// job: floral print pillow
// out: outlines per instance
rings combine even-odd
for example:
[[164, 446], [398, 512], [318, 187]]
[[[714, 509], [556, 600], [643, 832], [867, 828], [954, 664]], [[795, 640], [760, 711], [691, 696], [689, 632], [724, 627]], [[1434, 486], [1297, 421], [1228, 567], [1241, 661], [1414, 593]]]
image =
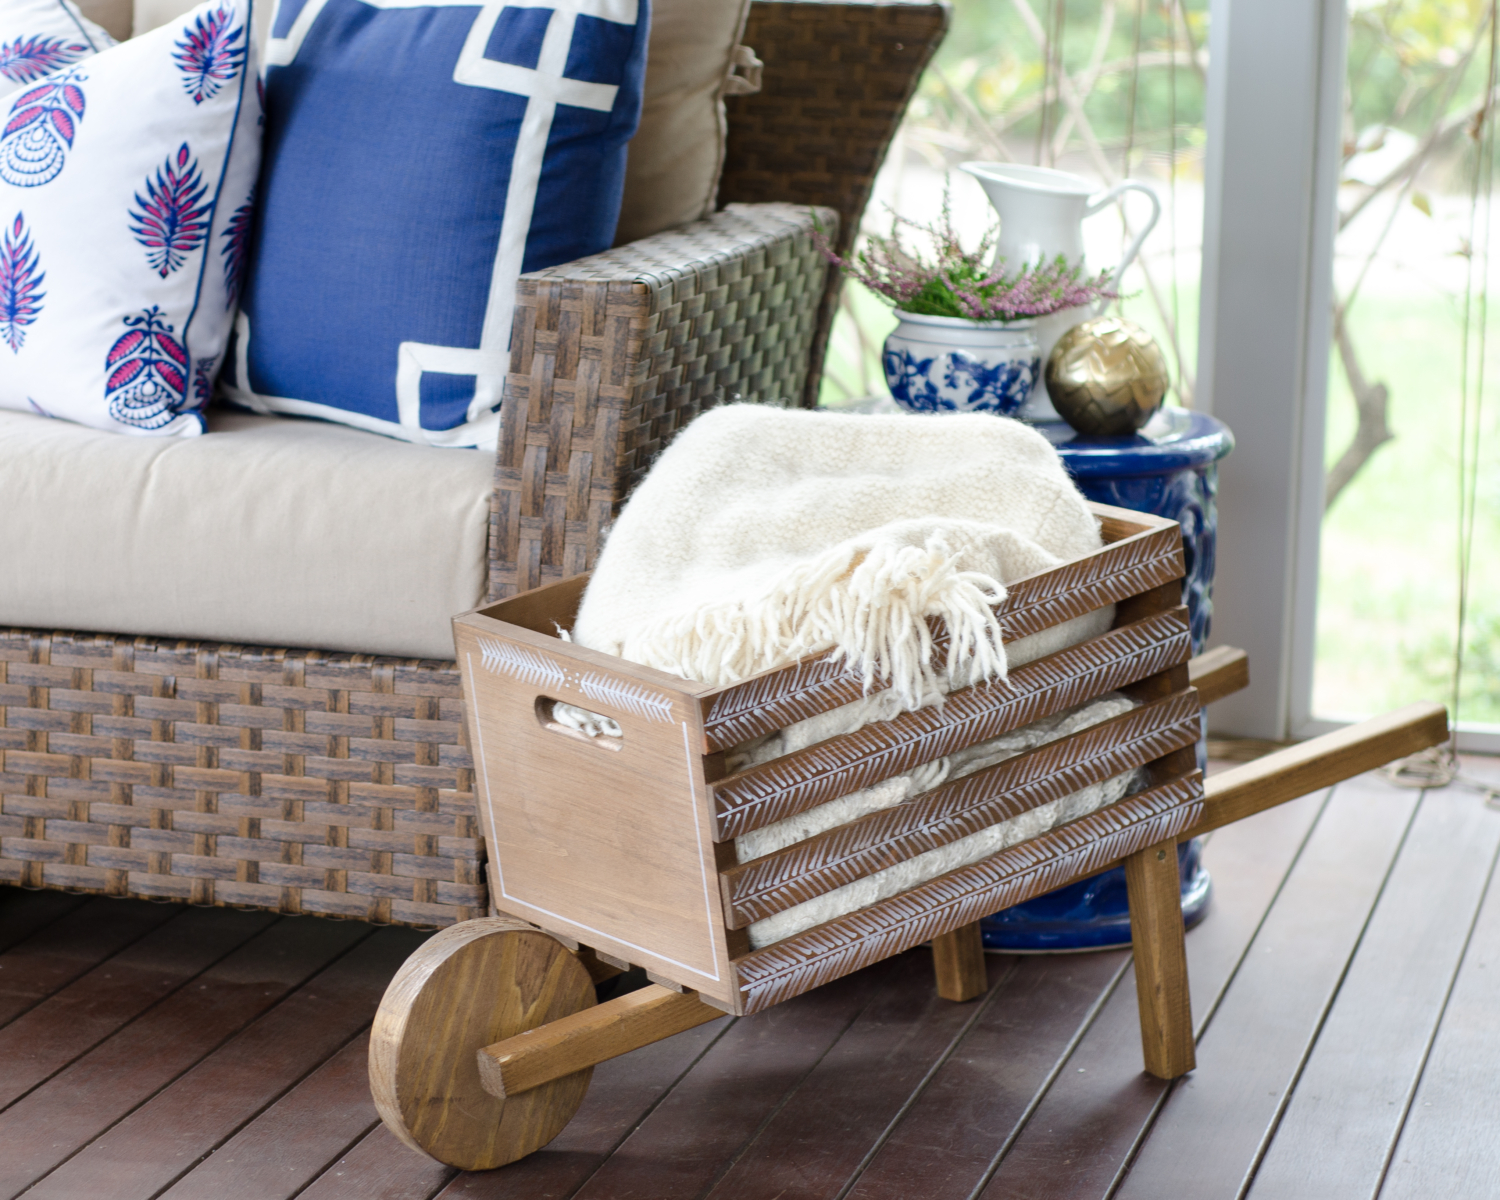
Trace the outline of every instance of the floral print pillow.
[[[261, 111], [252, 6], [257, 0], [211, 0], [173, 22], [116, 47], [78, 51], [93, 34], [81, 25], [78, 40], [47, 44], [55, 62], [46, 70], [38, 34], [22, 44], [31, 73], [0, 105], [0, 405], [133, 435], [196, 435], [223, 355], [242, 278], [260, 148]], [[19, 74], [20, 51], [9, 60]]]

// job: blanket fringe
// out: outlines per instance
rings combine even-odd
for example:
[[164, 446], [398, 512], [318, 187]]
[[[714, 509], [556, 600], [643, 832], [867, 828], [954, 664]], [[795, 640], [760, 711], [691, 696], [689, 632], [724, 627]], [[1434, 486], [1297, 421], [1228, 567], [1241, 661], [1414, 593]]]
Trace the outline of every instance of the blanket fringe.
[[[833, 650], [862, 677], [867, 692], [878, 682], [896, 691], [905, 706], [914, 708], [933, 693], [1006, 676], [1006, 658], [995, 607], [1006, 595], [1003, 583], [987, 573], [959, 569], [959, 558], [939, 536], [921, 546], [863, 542], [844, 543], [819, 557], [786, 570], [757, 596], [713, 602], [667, 617], [627, 641], [619, 650], [622, 657], [717, 686], [730, 684], [811, 653]], [[942, 617], [951, 636], [941, 672], [933, 664], [934, 646], [927, 620]]]

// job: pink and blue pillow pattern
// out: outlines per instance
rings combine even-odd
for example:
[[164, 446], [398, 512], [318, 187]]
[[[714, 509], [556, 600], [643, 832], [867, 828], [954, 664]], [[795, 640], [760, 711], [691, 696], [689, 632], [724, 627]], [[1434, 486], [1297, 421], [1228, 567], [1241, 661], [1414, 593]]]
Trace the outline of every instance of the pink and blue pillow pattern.
[[647, 0], [538, 0], [534, 3], [462, 4], [413, 0], [281, 0], [268, 42], [264, 158], [249, 276], [224, 376], [230, 398], [252, 409], [335, 420], [407, 440], [445, 446], [495, 446], [518, 275], [609, 248], [623, 192], [626, 143], [635, 130], [641, 108], [648, 22]]
[[115, 47], [76, 55], [21, 84], [0, 107], [0, 407], [30, 410], [117, 432], [159, 435], [196, 435], [222, 358], [247, 260], [247, 237], [259, 156], [260, 115], [251, 0], [211, 0], [177, 21]]
[[0, 98], [46, 75], [115, 45], [114, 39], [104, 30], [83, 16], [72, 0], [5, 0], [0, 6]]

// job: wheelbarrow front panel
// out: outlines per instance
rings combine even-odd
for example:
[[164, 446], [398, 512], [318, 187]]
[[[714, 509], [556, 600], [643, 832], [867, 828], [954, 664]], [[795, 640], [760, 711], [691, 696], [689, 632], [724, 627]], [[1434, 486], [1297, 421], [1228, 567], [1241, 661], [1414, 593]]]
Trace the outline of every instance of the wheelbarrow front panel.
[[1013, 670], [1006, 682], [963, 689], [951, 694], [942, 705], [907, 712], [741, 772], [713, 786], [716, 838], [728, 840], [1059, 712], [1186, 661], [1190, 653], [1189, 634], [1181, 613], [1174, 609], [1141, 619]]
[[[481, 820], [488, 846], [491, 893], [497, 909], [675, 980], [725, 1002], [734, 995], [712, 843], [709, 839], [697, 697], [683, 690], [683, 681], [522, 628], [466, 619], [456, 625], [457, 649], [466, 687]], [[624, 737], [591, 739], [554, 721], [551, 708], [560, 701], [606, 713], [620, 721]]]
[[[462, 616], [455, 623], [495, 907], [614, 959], [635, 964], [732, 1012], [754, 1011], [1063, 883], [1176, 833], [1195, 820], [1203, 791], [1190, 748], [1199, 734], [1199, 700], [1187, 681], [1188, 625], [1179, 590], [1184, 562], [1176, 523], [1095, 505], [1107, 543], [1100, 551], [1012, 585], [998, 613], [1009, 642], [1114, 603], [1113, 629], [1011, 671], [1009, 679], [953, 692], [943, 705], [906, 713], [733, 774], [725, 769], [725, 747], [860, 698], [864, 683], [824, 655], [718, 690], [573, 645], [550, 632], [571, 625], [583, 583], [570, 579]], [[1149, 769], [1149, 790], [873, 904], [752, 951], [748, 926], [756, 921], [1139, 766]], [[1142, 706], [750, 862], [738, 862], [735, 838], [1116, 690], [1132, 695]], [[618, 721], [623, 737], [589, 739], [552, 719], [557, 700], [606, 715]]]

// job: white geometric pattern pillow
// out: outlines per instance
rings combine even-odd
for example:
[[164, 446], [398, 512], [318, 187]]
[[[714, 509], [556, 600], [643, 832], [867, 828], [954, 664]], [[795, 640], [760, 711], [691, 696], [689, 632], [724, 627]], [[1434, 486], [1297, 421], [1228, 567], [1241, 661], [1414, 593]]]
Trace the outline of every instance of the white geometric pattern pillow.
[[0, 407], [29, 410], [119, 433], [196, 436], [223, 354], [242, 277], [259, 151], [261, 117], [251, 0], [210, 0], [177, 21], [51, 73], [0, 102]]
[[0, 0], [0, 98], [7, 95], [53, 71], [82, 60], [117, 43], [104, 29], [83, 16], [71, 0]]

